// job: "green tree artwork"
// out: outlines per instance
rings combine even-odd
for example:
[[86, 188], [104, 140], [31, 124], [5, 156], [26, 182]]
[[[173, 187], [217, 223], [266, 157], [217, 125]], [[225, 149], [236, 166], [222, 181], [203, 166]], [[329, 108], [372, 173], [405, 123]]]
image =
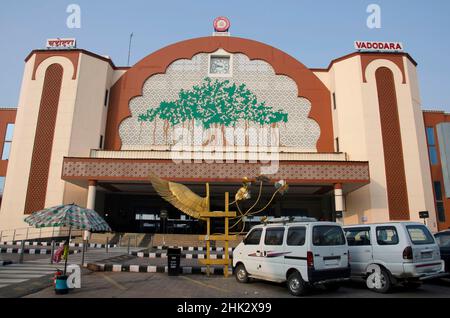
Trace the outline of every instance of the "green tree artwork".
[[247, 131], [250, 121], [261, 126], [268, 125], [275, 127], [280, 123], [286, 123], [288, 120], [288, 114], [282, 110], [273, 110], [273, 107], [267, 106], [265, 102], [259, 102], [255, 94], [248, 89], [245, 84], [237, 85], [228, 80], [222, 81], [205, 78], [200, 85], [195, 86], [189, 90], [180, 90], [178, 100], [169, 102], [163, 100], [157, 108], [149, 108], [145, 113], [138, 116], [138, 122], [154, 122], [153, 141], [155, 141], [156, 121], [158, 118], [163, 121], [164, 138], [167, 141], [168, 132], [169, 128], [179, 125], [193, 129], [195, 123], [200, 123], [207, 130], [211, 128], [221, 128], [223, 133], [225, 127], [235, 127], [241, 121], [245, 123], [245, 128]]

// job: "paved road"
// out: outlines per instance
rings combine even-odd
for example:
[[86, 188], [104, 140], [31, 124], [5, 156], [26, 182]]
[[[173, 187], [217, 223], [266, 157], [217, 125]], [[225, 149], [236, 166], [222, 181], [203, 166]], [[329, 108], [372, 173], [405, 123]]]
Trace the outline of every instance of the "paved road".
[[[83, 275], [81, 289], [71, 291], [70, 295], [56, 296], [52, 287], [27, 296], [31, 298], [50, 297], [63, 297], [84, 298], [88, 297], [115, 298], [120, 297], [131, 298], [292, 298], [283, 284], [277, 284], [259, 281], [255, 281], [248, 284], [239, 284], [233, 277], [225, 278], [220, 276], [208, 277], [201, 275], [184, 275], [176, 277], [172, 277], [159, 273], [129, 273], [93, 272]], [[450, 298], [450, 280], [442, 280], [426, 284], [418, 290], [413, 291], [402, 288], [397, 288], [387, 295], [374, 293], [366, 289], [365, 284], [360, 282], [352, 282], [335, 292], [329, 292], [319, 288], [312, 291], [311, 297], [328, 297], [337, 298], [356, 297], [361, 298], [386, 297], [395, 298], [414, 297], [437, 298], [441, 297]]]
[[5, 266], [0, 266], [0, 289], [16, 284], [22, 283], [31, 279], [38, 278], [51, 274], [55, 272], [56, 268], [60, 268], [62, 266], [56, 265], [44, 264], [29, 263], [25, 264], [13, 264]]
[[[57, 264], [50, 265], [50, 255], [32, 255], [24, 254], [24, 264], [18, 264], [19, 258], [19, 254], [2, 254], [0, 260], [11, 260], [15, 264], [0, 266], [0, 298], [3, 295], [8, 295], [8, 288], [12, 290], [16, 288], [24, 289], [22, 287], [25, 282], [41, 278], [55, 273], [56, 269], [63, 269], [64, 265], [64, 261]], [[106, 260], [119, 263], [123, 262], [131, 257], [125, 254], [123, 249], [117, 249], [113, 252], [107, 253], [103, 250], [99, 249], [91, 249], [85, 255], [84, 264]], [[80, 265], [82, 260], [82, 253], [69, 255], [68, 264], [75, 264]], [[39, 281], [45, 281], [45, 279], [43, 279]], [[48, 284], [49, 279], [46, 280]]]

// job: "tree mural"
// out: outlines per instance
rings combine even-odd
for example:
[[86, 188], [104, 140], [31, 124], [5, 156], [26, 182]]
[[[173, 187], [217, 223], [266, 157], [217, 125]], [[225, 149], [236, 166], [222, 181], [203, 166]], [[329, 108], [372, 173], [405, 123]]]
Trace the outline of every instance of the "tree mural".
[[246, 134], [249, 127], [249, 123], [255, 123], [260, 126], [269, 125], [276, 128], [279, 123], [286, 123], [288, 120], [288, 114], [282, 110], [275, 111], [272, 106], [267, 106], [265, 102], [259, 102], [256, 96], [247, 88], [245, 84], [237, 85], [228, 80], [222, 81], [205, 78], [200, 85], [195, 86], [189, 90], [180, 90], [178, 100], [169, 102], [163, 100], [157, 108], [149, 108], [147, 112], [138, 116], [138, 122], [154, 122], [153, 137], [153, 142], [155, 142], [155, 134], [157, 127], [157, 118], [163, 122], [164, 137], [167, 142], [169, 129], [179, 125], [193, 130], [195, 123], [200, 123], [204, 129], [217, 128], [222, 129], [222, 137], [224, 140], [224, 127], [236, 127], [239, 122], [244, 122]]

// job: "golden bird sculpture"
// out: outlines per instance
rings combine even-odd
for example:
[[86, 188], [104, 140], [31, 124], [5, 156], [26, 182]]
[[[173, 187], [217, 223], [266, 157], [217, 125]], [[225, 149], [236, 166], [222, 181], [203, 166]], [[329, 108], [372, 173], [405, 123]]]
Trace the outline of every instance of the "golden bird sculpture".
[[207, 187], [207, 195], [205, 198], [200, 196], [195, 193], [186, 186], [182, 184], [164, 180], [152, 173], [149, 173], [149, 178], [156, 192], [165, 200], [181, 211], [190, 216], [197, 219], [204, 219], [199, 216], [203, 212], [209, 212], [209, 197], [208, 184]]

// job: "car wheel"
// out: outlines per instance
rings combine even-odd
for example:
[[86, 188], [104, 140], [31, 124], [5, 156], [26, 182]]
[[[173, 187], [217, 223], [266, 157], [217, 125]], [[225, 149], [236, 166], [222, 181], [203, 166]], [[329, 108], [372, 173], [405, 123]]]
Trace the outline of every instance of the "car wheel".
[[307, 294], [307, 287], [301, 276], [298, 272], [295, 272], [290, 275], [289, 276], [287, 280], [287, 285], [290, 293], [295, 296], [303, 296]]
[[240, 264], [236, 267], [235, 272], [236, 280], [241, 283], [248, 283], [249, 281], [249, 277], [244, 265], [242, 264]]
[[381, 269], [372, 273], [368, 275], [366, 282], [368, 287], [373, 291], [380, 293], [386, 293], [390, 290], [392, 285], [390, 277], [388, 271], [383, 268], [379, 268]]
[[338, 283], [325, 283], [324, 286], [326, 290], [331, 291], [336, 291], [342, 286]]
[[422, 283], [420, 282], [410, 281], [406, 281], [408, 282], [404, 282], [403, 285], [405, 288], [413, 290], [420, 288], [422, 285]]

